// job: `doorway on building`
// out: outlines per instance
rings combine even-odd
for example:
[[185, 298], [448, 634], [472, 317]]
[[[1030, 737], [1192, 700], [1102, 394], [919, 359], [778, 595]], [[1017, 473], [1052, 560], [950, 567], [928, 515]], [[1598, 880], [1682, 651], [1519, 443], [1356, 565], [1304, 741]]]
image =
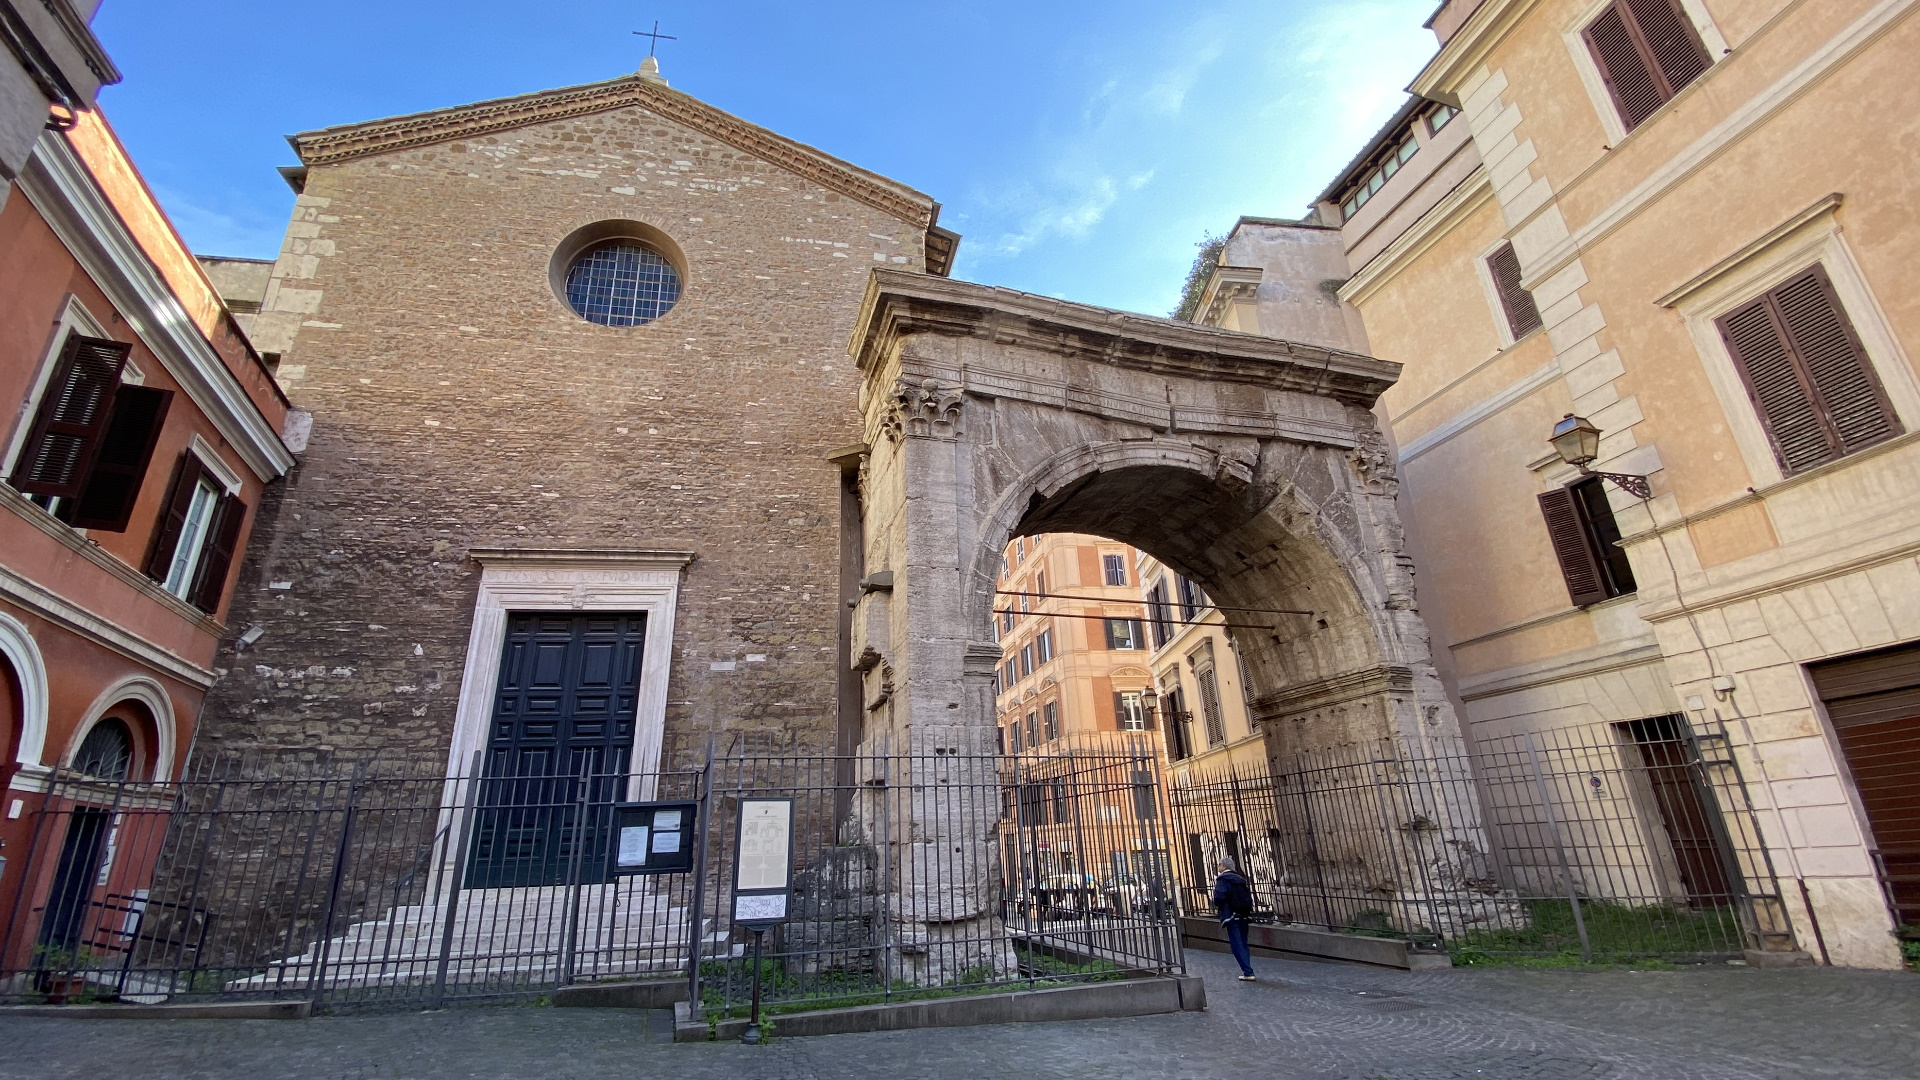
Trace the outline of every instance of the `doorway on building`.
[[94, 909], [93, 899], [106, 856], [113, 814], [104, 809], [76, 807], [65, 815], [68, 823], [41, 925], [36, 965], [54, 970], [76, 967], [84, 943], [90, 935], [89, 917]]
[[1724, 907], [1732, 902], [1734, 890], [1729, 869], [1731, 862], [1714, 801], [1700, 773], [1698, 753], [1683, 719], [1669, 714], [1615, 725], [1637, 746], [1647, 784], [1673, 854], [1677, 875], [1690, 905], [1701, 907]]
[[534, 887], [565, 884], [574, 879], [590, 884], [605, 881], [611, 804], [624, 797], [634, 735], [646, 615], [639, 613], [510, 613], [491, 717], [466, 884], [470, 888]]
[[1871, 834], [1875, 861], [1894, 920], [1910, 936], [1920, 927], [1920, 645], [1906, 645], [1809, 665], [1810, 674], [1824, 703]]

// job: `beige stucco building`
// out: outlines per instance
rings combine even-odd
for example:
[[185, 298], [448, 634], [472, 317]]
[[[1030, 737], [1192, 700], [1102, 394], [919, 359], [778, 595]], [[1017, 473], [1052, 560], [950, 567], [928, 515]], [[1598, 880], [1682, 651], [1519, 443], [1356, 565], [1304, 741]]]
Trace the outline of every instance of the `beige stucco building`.
[[1137, 563], [1139, 552], [1125, 544], [1079, 533], [1046, 533], [1016, 539], [1007, 546], [994, 623], [1003, 654], [995, 687], [1001, 751], [1005, 753], [1045, 752], [1098, 739], [1101, 733], [1153, 731], [1157, 725]]
[[1226, 626], [1228, 619], [1195, 582], [1142, 552], [1136, 567], [1146, 610], [1150, 663], [1159, 704], [1161, 733], [1175, 783], [1237, 769], [1259, 769], [1268, 757], [1262, 733], [1247, 707], [1249, 687]]
[[[1910, 354], [1920, 329], [1913, 202], [1920, 87], [1906, 67], [1920, 47], [1913, 0], [1635, 0], [1451, 0], [1431, 19], [1441, 50], [1412, 84], [1408, 104], [1329, 187], [1305, 222], [1242, 219], [1202, 299], [1196, 320], [1279, 337], [1326, 335], [1357, 314], [1359, 340], [1336, 341], [1406, 366], [1379, 406], [1394, 441], [1419, 592], [1445, 683], [1472, 739], [1681, 716], [1695, 733], [1723, 734], [1744, 773], [1800, 949], [1844, 966], [1898, 966], [1895, 922], [1920, 923], [1920, 444], [1920, 383]], [[1592, 469], [1648, 478], [1650, 499], [1566, 463], [1546, 438], [1566, 414], [1586, 417], [1602, 435]], [[1317, 291], [1307, 267], [1337, 248], [1346, 264]]]

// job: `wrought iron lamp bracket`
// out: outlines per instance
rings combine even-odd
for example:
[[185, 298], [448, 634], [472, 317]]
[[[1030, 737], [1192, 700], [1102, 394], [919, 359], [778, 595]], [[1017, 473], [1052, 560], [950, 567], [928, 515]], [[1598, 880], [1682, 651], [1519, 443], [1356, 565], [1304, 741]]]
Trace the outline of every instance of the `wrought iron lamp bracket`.
[[1585, 475], [1593, 476], [1613, 483], [1627, 493], [1643, 501], [1650, 501], [1653, 496], [1647, 476], [1594, 471], [1580, 465], [1580, 471]]

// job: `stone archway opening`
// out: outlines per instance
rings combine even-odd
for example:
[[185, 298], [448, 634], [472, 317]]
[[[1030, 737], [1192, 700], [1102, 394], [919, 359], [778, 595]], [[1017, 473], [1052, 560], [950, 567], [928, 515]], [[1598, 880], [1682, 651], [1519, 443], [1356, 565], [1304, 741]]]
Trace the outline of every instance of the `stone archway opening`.
[[[1371, 409], [1399, 368], [1367, 356], [1089, 307], [922, 275], [875, 271], [851, 351], [865, 376], [861, 404], [868, 434], [857, 482], [863, 574], [849, 634], [866, 745], [990, 759], [996, 739], [995, 678], [1004, 656], [990, 629], [1004, 547], [1016, 537], [1063, 531], [1108, 537], [1143, 551], [1202, 585], [1217, 605], [1244, 610], [1229, 638], [1254, 689], [1249, 705], [1269, 760], [1385, 746], [1390, 768], [1457, 744], [1459, 727], [1433, 667], [1397, 514], [1393, 462]], [[1410, 866], [1484, 847], [1474, 805], [1418, 806], [1315, 856], [1365, 886], [1403, 893], [1420, 887]], [[977, 844], [988, 821], [889, 821], [884, 842], [899, 847]], [[957, 933], [981, 913], [946, 912], [941, 933]], [[1340, 799], [1373, 806], [1376, 795], [1362, 782]], [[939, 876], [895, 887], [957, 892]]]
[[[1174, 465], [1132, 465], [1090, 472], [1046, 496], [1034, 491], [1011, 536], [1069, 532], [1098, 535], [1135, 547], [1198, 585], [1218, 608], [1232, 613], [1225, 631], [1250, 685], [1250, 716], [1270, 737], [1270, 756], [1390, 738], [1396, 733], [1386, 710], [1336, 711], [1332, 717], [1290, 708], [1305, 693], [1355, 673], [1378, 672], [1382, 654], [1362, 597], [1334, 554], [1313, 534], [1311, 516], [1288, 496], [1255, 507], [1250, 486]], [[993, 550], [991, 538], [982, 543], [983, 552]]]

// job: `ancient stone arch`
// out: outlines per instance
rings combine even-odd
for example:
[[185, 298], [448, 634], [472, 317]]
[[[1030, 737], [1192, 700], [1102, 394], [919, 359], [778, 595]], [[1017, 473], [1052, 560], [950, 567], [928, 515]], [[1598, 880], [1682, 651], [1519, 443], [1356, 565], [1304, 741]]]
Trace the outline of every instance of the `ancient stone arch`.
[[[850, 350], [864, 375], [861, 400], [867, 443], [858, 483], [866, 576], [853, 616], [852, 651], [861, 676], [864, 744], [896, 753], [950, 754], [984, 772], [994, 743], [993, 676], [1003, 656], [989, 629], [1003, 550], [1013, 536], [1052, 531], [1090, 532], [1134, 545], [1201, 583], [1220, 605], [1303, 613], [1241, 615], [1265, 629], [1231, 629], [1271, 758], [1283, 766], [1299, 753], [1360, 746], [1420, 757], [1459, 738], [1457, 721], [1433, 668], [1394, 501], [1393, 463], [1370, 410], [1399, 367], [1362, 355], [1138, 316], [962, 282], [876, 270]], [[987, 938], [969, 924], [989, 917], [980, 883], [952, 880], [926, 852], [973, 851], [962, 864], [988, 865], [993, 809], [976, 820], [892, 820], [871, 837], [896, 850], [894, 889], [917, 900], [894, 905], [894, 927], [902, 942], [954, 945]], [[1358, 836], [1318, 855], [1357, 879], [1395, 892], [1420, 887], [1402, 868], [1444, 852], [1484, 851], [1472, 806], [1431, 806], [1417, 812], [1447, 836], [1420, 852]]]
[[876, 271], [851, 349], [865, 377], [861, 402], [869, 442], [860, 485], [867, 572], [891, 574], [891, 588], [864, 592], [854, 616], [854, 651], [867, 673], [866, 704], [874, 704], [882, 670], [890, 683], [883, 707], [868, 709], [867, 734], [914, 747], [980, 749], [991, 744], [991, 680], [1001, 653], [988, 628], [1003, 548], [1015, 536], [1050, 531], [1089, 532], [1132, 544], [1203, 584], [1219, 604], [1308, 613], [1248, 616], [1270, 629], [1233, 631], [1272, 755], [1390, 739], [1411, 744], [1458, 736], [1457, 723], [1433, 668], [1396, 510], [1394, 468], [1370, 408], [1397, 375], [1398, 366], [1366, 356], [1129, 314], [923, 275]]

